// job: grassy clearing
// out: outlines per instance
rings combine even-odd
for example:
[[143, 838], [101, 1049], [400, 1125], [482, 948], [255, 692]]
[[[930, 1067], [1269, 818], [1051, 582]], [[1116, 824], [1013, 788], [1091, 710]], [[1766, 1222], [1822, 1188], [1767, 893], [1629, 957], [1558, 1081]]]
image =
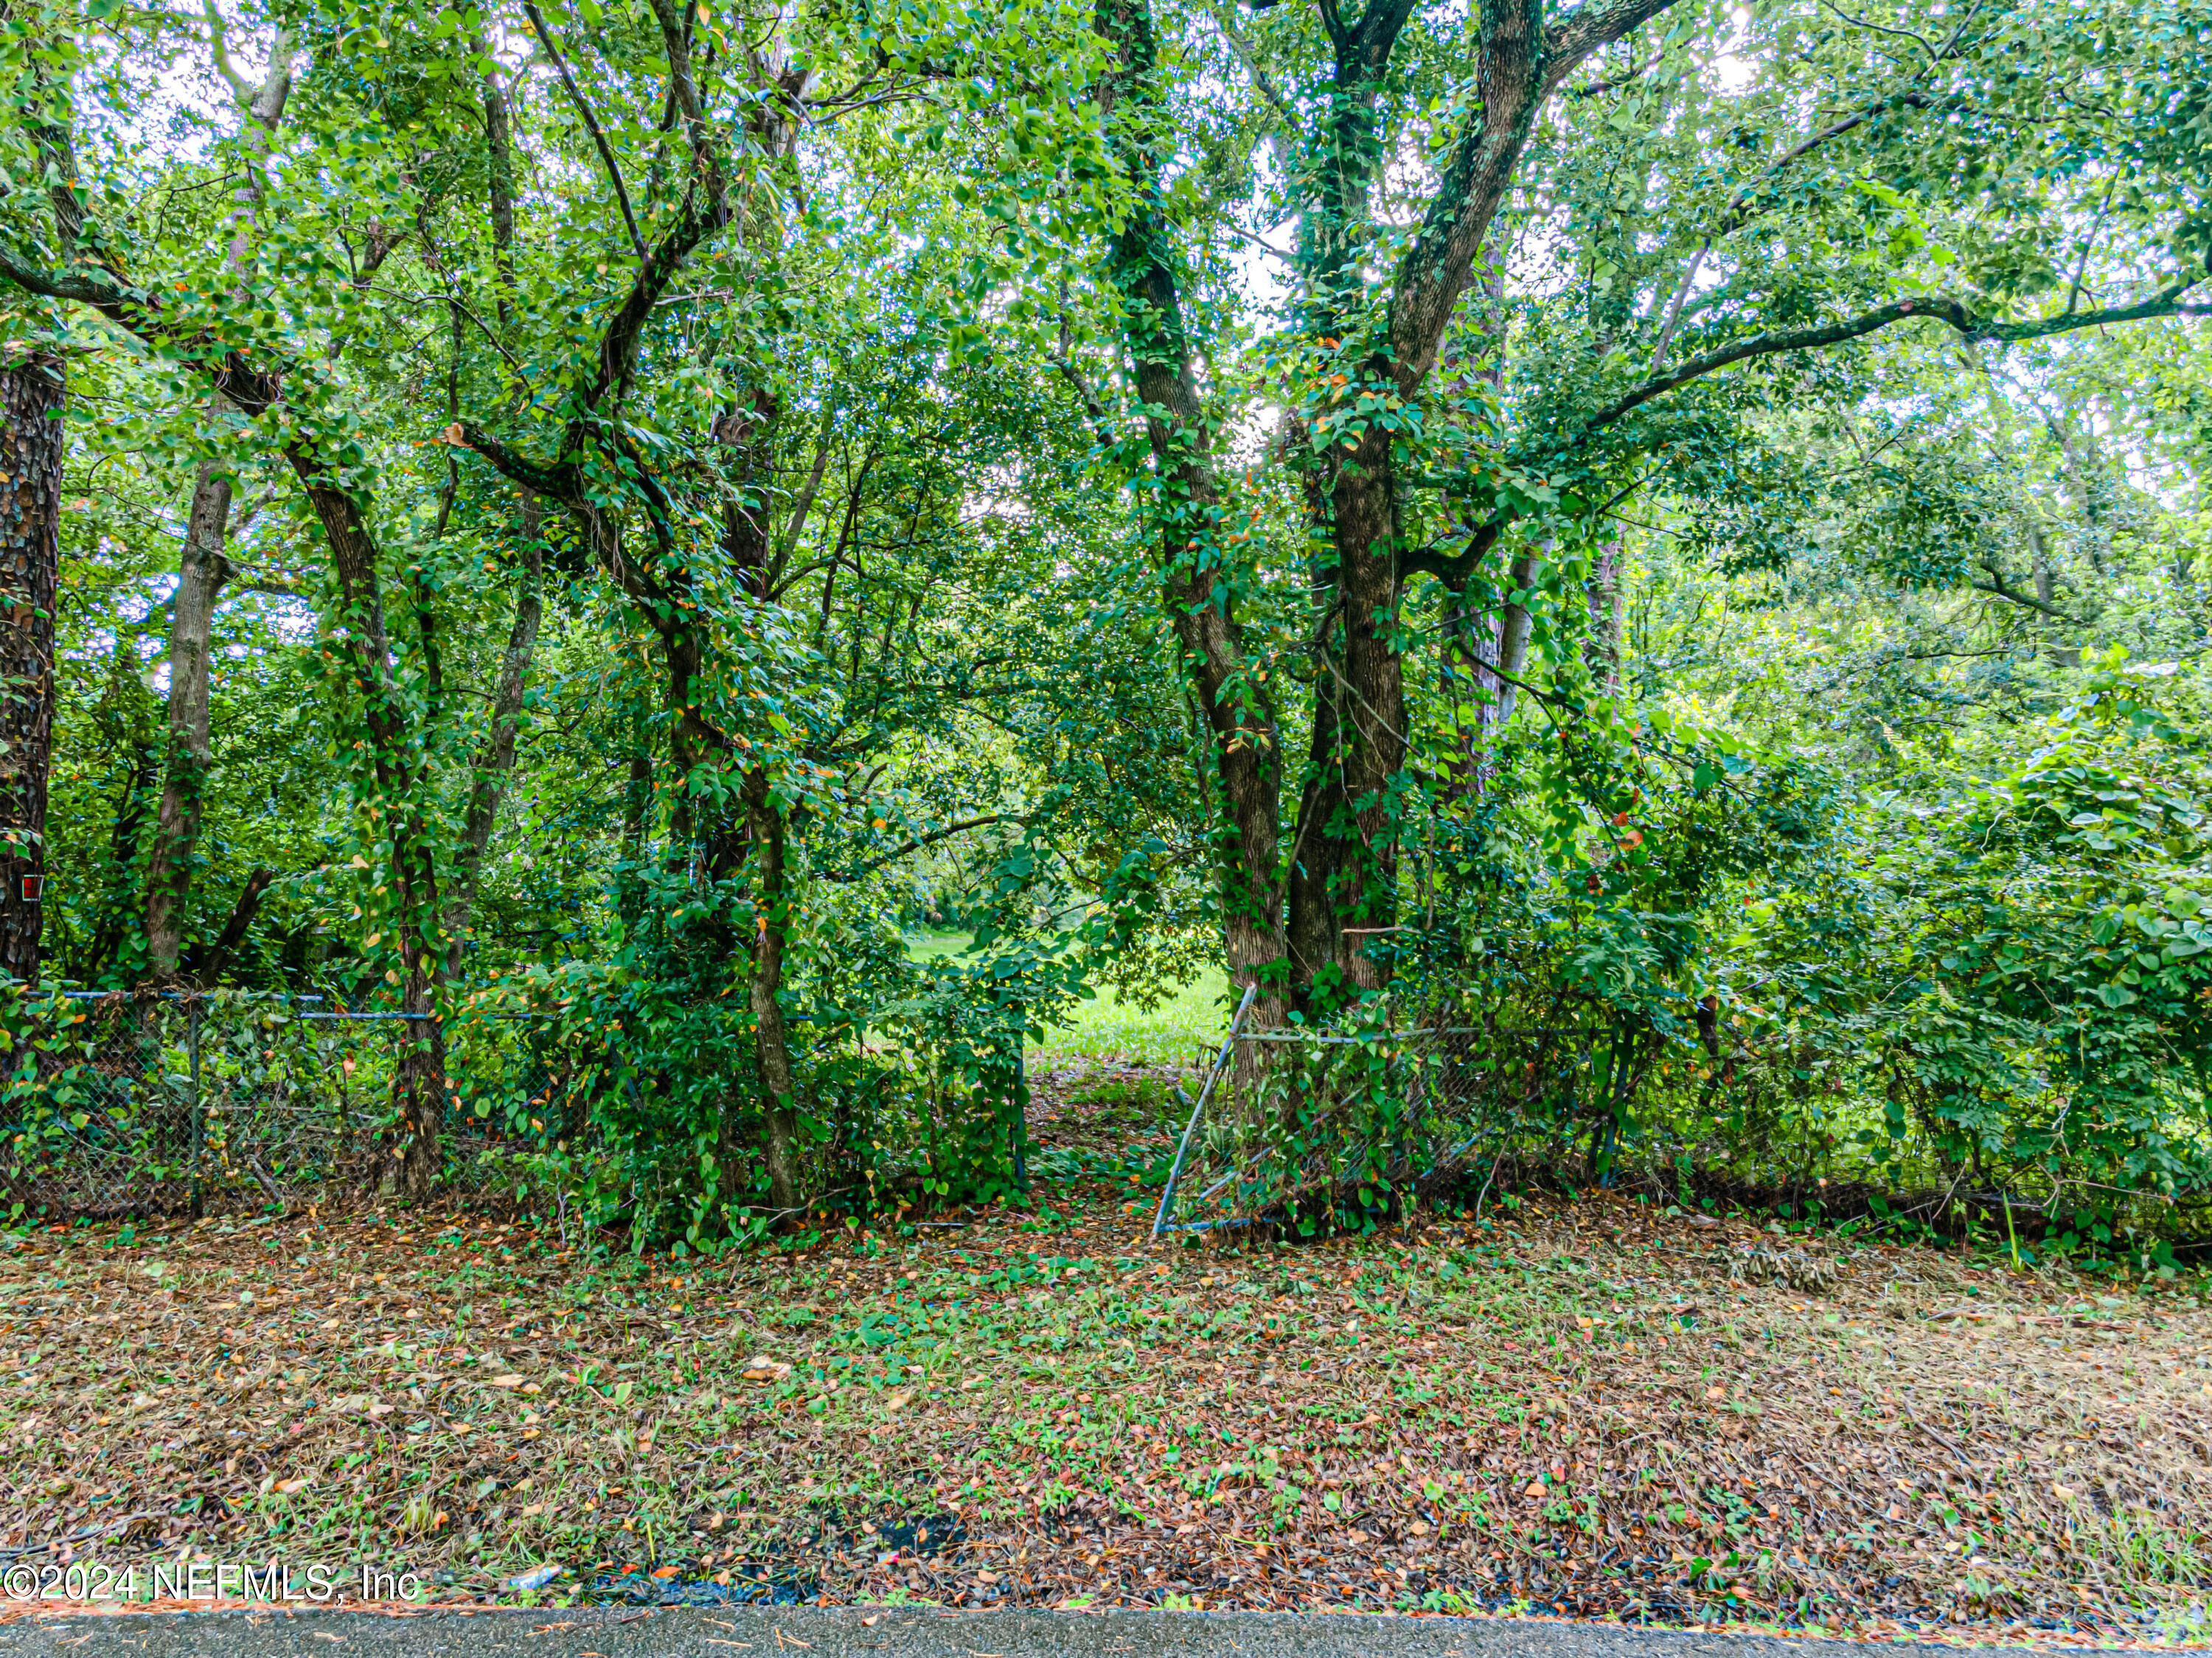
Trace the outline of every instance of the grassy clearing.
[[1192, 981], [1177, 988], [1156, 1007], [1146, 1011], [1122, 999], [1111, 987], [1101, 988], [1095, 999], [1081, 1004], [1066, 1025], [1048, 1029], [1042, 1051], [1100, 1060], [1124, 1059], [1154, 1066], [1185, 1066], [1211, 1060], [1225, 1035], [1231, 1011], [1225, 1000], [1225, 974], [1218, 967], [1207, 967]]
[[[1804, 1244], [1607, 1199], [1500, 1212], [1492, 1227], [1436, 1218], [1406, 1234], [1240, 1251], [1148, 1243], [1148, 1190], [1094, 1181], [1061, 1185], [1034, 1216], [996, 1210], [726, 1264], [592, 1259], [529, 1228], [417, 1218], [37, 1233], [0, 1259], [0, 1546], [139, 1561], [184, 1549], [425, 1570], [443, 1598], [483, 1598], [529, 1565], [564, 1568], [540, 1601], [665, 1576], [696, 1592], [939, 1603], [1540, 1610], [1682, 1622], [1896, 1629], [2191, 1631], [2203, 1613], [2210, 1327], [2194, 1299], [2105, 1297], [1915, 1249], [1827, 1251], [1832, 1287], [1813, 1295], [1743, 1276], [1790, 1272]], [[1161, 1133], [1166, 1078], [1063, 1061], [1040, 1072], [1037, 1135], [1074, 1149]]]
[[[1207, 966], [1194, 979], [1174, 990], [1156, 1007], [1146, 1010], [1124, 999], [1110, 987], [1101, 988], [1094, 999], [1080, 1004], [1067, 1023], [1048, 1028], [1044, 1040], [1032, 1053], [1103, 1061], [1124, 1060], [1152, 1066], [1188, 1066], [1200, 1055], [1210, 1058], [1224, 1036], [1230, 1011], [1224, 1000], [1225, 975], [1218, 966]], [[955, 957], [966, 949], [970, 935], [957, 932], [921, 931], [906, 935], [909, 957], [923, 962]]]

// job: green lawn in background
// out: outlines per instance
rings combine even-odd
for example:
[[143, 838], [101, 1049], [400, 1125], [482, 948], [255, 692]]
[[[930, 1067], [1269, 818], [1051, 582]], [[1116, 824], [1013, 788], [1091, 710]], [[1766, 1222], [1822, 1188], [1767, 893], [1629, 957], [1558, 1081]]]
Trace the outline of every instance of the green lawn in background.
[[[1110, 988], [1101, 988], [1095, 999], [1079, 1005], [1067, 1024], [1049, 1028], [1043, 1043], [1032, 1043], [1032, 1049], [1096, 1058], [1121, 1058], [1155, 1063], [1190, 1063], [1202, 1056], [1210, 1060], [1225, 1032], [1228, 1012], [1224, 1002], [1225, 975], [1218, 965], [1209, 966], [1149, 1011], [1127, 1005]], [[960, 932], [930, 930], [907, 934], [908, 955], [919, 962], [957, 957], [969, 944], [969, 935]]]

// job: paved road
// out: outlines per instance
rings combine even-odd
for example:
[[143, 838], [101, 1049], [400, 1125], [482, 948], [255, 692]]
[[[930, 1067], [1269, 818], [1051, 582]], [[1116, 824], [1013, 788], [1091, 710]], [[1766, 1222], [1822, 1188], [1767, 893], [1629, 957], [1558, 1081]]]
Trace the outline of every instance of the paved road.
[[[981, 1612], [749, 1607], [708, 1610], [445, 1612], [399, 1618], [322, 1612], [59, 1617], [0, 1625], [0, 1658], [1869, 1658], [1869, 1648], [1848, 1643], [1504, 1620], [1247, 1613]], [[1905, 1649], [1956, 1658], [1961, 1649]]]

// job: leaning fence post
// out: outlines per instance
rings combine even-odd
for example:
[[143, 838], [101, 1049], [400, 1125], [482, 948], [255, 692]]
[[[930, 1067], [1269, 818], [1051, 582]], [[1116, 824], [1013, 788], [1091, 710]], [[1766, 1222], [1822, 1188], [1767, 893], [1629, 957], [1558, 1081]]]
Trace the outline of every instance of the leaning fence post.
[[1206, 1078], [1177, 1147], [1152, 1230], [1152, 1240], [1157, 1241], [1163, 1234], [1187, 1152], [1210, 1095], [1229, 1061], [1243, 1021], [1256, 997], [1257, 983], [1247, 987], [1233, 1019], [1222, 1049]]
[[202, 1218], [204, 1203], [201, 1173], [204, 1139], [204, 1113], [201, 1083], [200, 1037], [200, 1008], [197, 999], [186, 999], [191, 1127], [191, 1212], [194, 1219]]
[[1025, 1196], [1032, 1190], [1025, 1159], [1027, 1087], [1025, 1063], [1025, 1024], [1018, 1024], [1014, 1066], [1014, 1084], [1012, 1102], [1013, 1118], [1013, 1161], [1017, 1187]]

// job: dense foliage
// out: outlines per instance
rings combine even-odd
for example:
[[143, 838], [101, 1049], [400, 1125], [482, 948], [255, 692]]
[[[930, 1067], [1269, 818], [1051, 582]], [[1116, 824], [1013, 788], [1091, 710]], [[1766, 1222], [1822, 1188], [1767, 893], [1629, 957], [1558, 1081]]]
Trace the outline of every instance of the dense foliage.
[[[426, 1193], [455, 1110], [506, 1124], [521, 1176], [703, 1245], [838, 1206], [994, 1199], [1024, 1188], [1022, 1042], [1100, 985], [1155, 993], [1218, 962], [1261, 1027], [1455, 1023], [1530, 1054], [1490, 1162], [1764, 1201], [1851, 1203], [2106, 1243], [2118, 1227], [2185, 1234], [2212, 1192], [2206, 721], [2212, 14], [2193, 0], [1840, 10], [1807, 0], [1234, 5], [1162, 0], [722, 9], [698, 0], [179, 6], [3, 0], [0, 348], [66, 367], [70, 390], [43, 954], [50, 987], [315, 990], [415, 1016], [389, 1080], [392, 1178]], [[1313, 1101], [1255, 1060], [1239, 1095], [1285, 1133]], [[909, 950], [924, 925], [973, 940], [949, 958]]]

